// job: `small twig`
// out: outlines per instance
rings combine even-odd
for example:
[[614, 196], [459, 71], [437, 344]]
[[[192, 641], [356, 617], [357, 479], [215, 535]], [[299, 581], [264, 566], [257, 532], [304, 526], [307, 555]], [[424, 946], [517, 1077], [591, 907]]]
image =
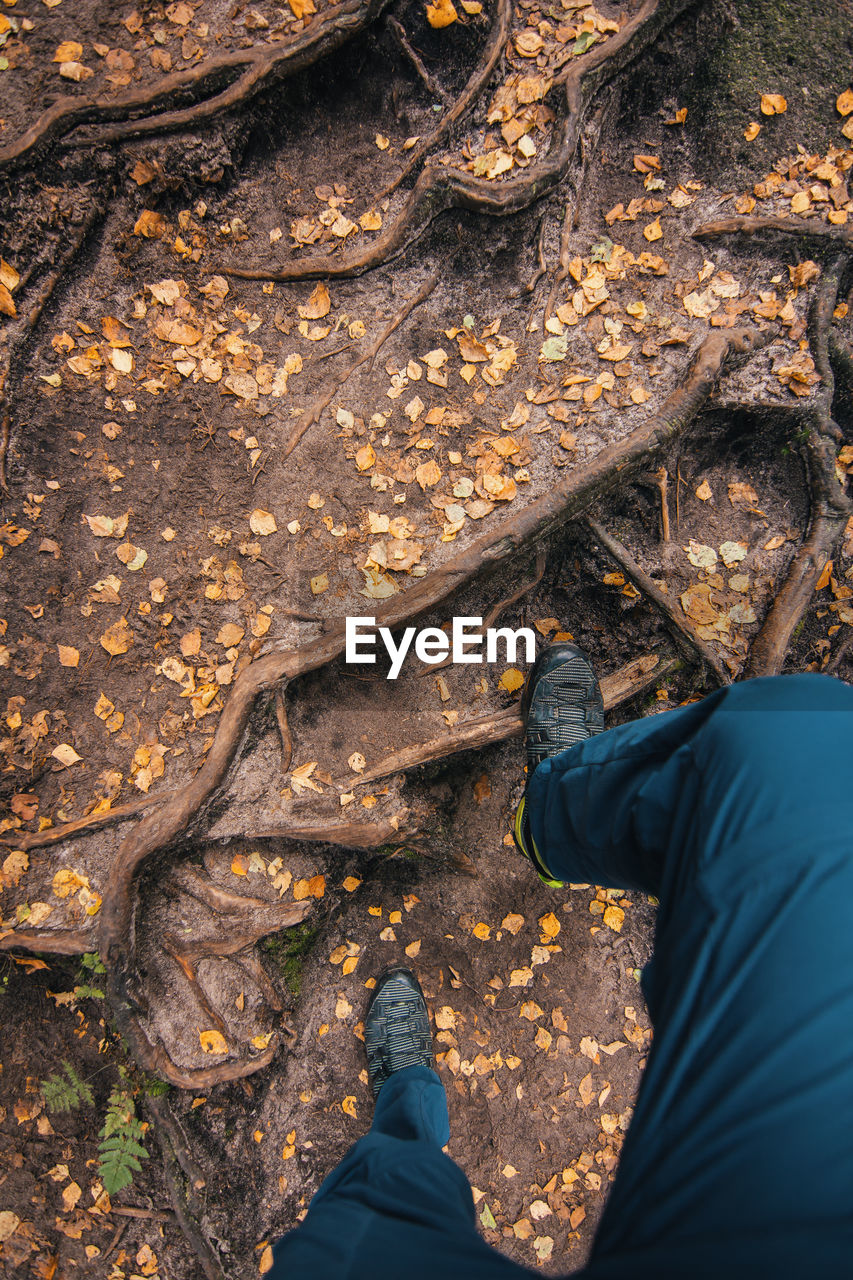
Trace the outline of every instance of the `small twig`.
[[280, 685], [275, 691], [275, 707], [277, 724], [281, 741], [282, 756], [281, 761], [281, 773], [285, 773], [289, 770], [293, 754], [293, 744], [292, 735], [288, 721], [286, 705], [285, 692]]
[[661, 533], [662, 541], [666, 543], [670, 541], [670, 527], [669, 510], [667, 492], [668, 474], [665, 467], [661, 467], [655, 474], [657, 480], [660, 493], [661, 507]]
[[[116, 1248], [127, 1231], [131, 1223], [127, 1220], [119, 1223], [107, 1248], [103, 1256], [104, 1263], [109, 1258]], [[114, 1205], [111, 1212], [115, 1213], [120, 1212]]]
[[402, 25], [394, 16], [387, 18], [387, 23], [397, 40], [401, 48], [411, 63], [429, 93], [433, 98], [443, 102], [447, 101], [447, 94], [431, 75], [425, 66], [420, 56], [410, 43]]
[[[111, 1203], [110, 1214], [130, 1219], [147, 1220], [162, 1223], [178, 1223], [174, 1212], [127, 1206], [121, 1206]], [[126, 1229], [127, 1224], [122, 1224], [122, 1230]], [[112, 1244], [107, 1253], [111, 1252], [114, 1246]]]
[[418, 291], [397, 313], [370, 347], [342, 372], [331, 379], [326, 388], [308, 409], [304, 411], [294, 426], [283, 450], [283, 457], [288, 457], [311, 426], [317, 422], [322, 413], [350, 377], [363, 365], [373, 360], [386, 341], [411, 313], [420, 304], [432, 293], [441, 275], [437, 271], [427, 279]]
[[586, 522], [594, 536], [618, 564], [637, 589], [662, 613], [669, 623], [669, 628], [680, 648], [690, 657], [697, 657], [711, 670], [722, 685], [731, 684], [731, 677], [711, 648], [696, 634], [688, 620], [679, 615], [674, 605], [633, 558], [627, 548], [593, 519], [587, 518]]
[[313, 364], [319, 363], [353, 348], [352, 347], [354, 343], [350, 342], [338, 348], [309, 358]]

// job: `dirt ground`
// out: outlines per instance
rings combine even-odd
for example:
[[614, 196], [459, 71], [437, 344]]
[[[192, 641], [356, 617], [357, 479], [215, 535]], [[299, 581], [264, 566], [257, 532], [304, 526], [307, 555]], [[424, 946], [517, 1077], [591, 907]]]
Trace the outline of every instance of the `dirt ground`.
[[[608, 724], [665, 710], [763, 670], [852, 672], [853, 527], [846, 509], [853, 377], [849, 307], [853, 100], [849, 80], [851, 4], [747, 3], [459, 3], [444, 27], [419, 3], [99, 5], [0, 0], [0, 423], [2, 427], [0, 797], [0, 1262], [16, 1277], [253, 1276], [267, 1268], [269, 1243], [301, 1218], [317, 1186], [371, 1121], [360, 1024], [374, 975], [408, 956], [428, 996], [451, 1114], [451, 1152], [471, 1181], [485, 1238], [518, 1262], [558, 1275], [583, 1265], [613, 1176], [652, 1037], [638, 982], [651, 950], [655, 906], [640, 896], [583, 884], [555, 893], [531, 876], [507, 835], [524, 780], [517, 711], [524, 662], [433, 668], [345, 663], [336, 628], [348, 615], [405, 618], [408, 591], [419, 627], [471, 615], [578, 641], [607, 679]], [[105, 1197], [97, 1136], [115, 1086], [134, 1098], [149, 1155], [129, 1187]], [[67, 1062], [90, 1084], [93, 1100], [67, 1113], [50, 1110], [42, 1085]], [[677, 422], [667, 443], [624, 472], [608, 463], [650, 424]], [[679, 396], [717, 339], [734, 345], [688, 414]], [[536, 520], [556, 493], [570, 494], [561, 518]], [[578, 67], [579, 112], [561, 84]], [[483, 70], [457, 123], [443, 125]]]

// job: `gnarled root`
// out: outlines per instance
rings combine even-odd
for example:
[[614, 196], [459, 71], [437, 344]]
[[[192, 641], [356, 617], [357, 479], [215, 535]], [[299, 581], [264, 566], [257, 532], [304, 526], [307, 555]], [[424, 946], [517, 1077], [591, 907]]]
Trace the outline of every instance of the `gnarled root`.
[[746, 678], [779, 673], [782, 669], [791, 639], [810, 604], [820, 577], [832, 553], [832, 549], [853, 509], [853, 504], [840, 488], [835, 471], [835, 443], [840, 433], [832, 418], [835, 389], [829, 346], [829, 330], [842, 272], [848, 260], [847, 255], [840, 255], [827, 268], [817, 286], [809, 322], [809, 340], [816, 368], [822, 379], [804, 452], [810, 503], [809, 526], [803, 542], [793, 557], [786, 576], [751, 646], [744, 673]]
[[529, 206], [559, 184], [571, 163], [587, 108], [598, 90], [642, 52], [655, 39], [665, 25], [687, 7], [688, 0], [646, 0], [639, 12], [617, 35], [571, 62], [557, 81], [565, 84], [566, 113], [556, 126], [551, 150], [539, 164], [529, 167], [522, 177], [497, 181], [480, 178], [447, 165], [426, 165], [393, 223], [377, 239], [363, 249], [337, 259], [326, 254], [296, 260], [283, 267], [244, 268], [233, 265], [219, 266], [221, 273], [242, 279], [292, 281], [320, 278], [352, 278], [393, 259], [411, 245], [439, 215], [455, 207], [491, 215], [507, 216]]
[[[208, 59], [191, 69], [166, 75], [151, 85], [101, 99], [69, 94], [56, 100], [20, 138], [0, 151], [0, 170], [19, 166], [50, 143], [62, 138], [72, 147], [96, 147], [127, 138], [161, 133], [201, 122], [250, 98], [270, 79], [300, 72], [342, 44], [377, 17], [388, 0], [345, 0], [322, 13], [290, 43], [237, 50]], [[186, 107], [165, 110], [174, 102], [213, 90], [212, 94]], [[78, 125], [95, 124], [87, 134], [69, 137]], [[225, 88], [217, 88], [225, 81], [230, 81]]]

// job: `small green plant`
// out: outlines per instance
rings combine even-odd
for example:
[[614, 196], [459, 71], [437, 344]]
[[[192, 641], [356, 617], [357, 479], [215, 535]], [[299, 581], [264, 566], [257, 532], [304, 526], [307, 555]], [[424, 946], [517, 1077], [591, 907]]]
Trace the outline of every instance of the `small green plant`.
[[105, 998], [105, 992], [100, 988], [91, 984], [91, 978], [107, 972], [98, 952], [84, 953], [81, 960], [81, 968], [78, 974], [78, 981], [73, 990], [74, 996], [76, 1000], [87, 998]]
[[310, 952], [319, 933], [319, 927], [304, 922], [289, 929], [282, 935], [268, 938], [264, 945], [266, 951], [277, 965], [294, 998], [298, 998], [301, 991], [302, 972], [306, 958]]
[[100, 1132], [102, 1140], [99, 1146], [99, 1175], [108, 1194], [113, 1195], [131, 1184], [135, 1173], [141, 1170], [140, 1160], [149, 1157], [143, 1143], [143, 1128], [136, 1114], [135, 1102], [127, 1084], [123, 1082], [115, 1086], [111, 1093], [104, 1124]]
[[54, 1113], [69, 1112], [78, 1108], [83, 1104], [94, 1105], [94, 1097], [88, 1084], [79, 1077], [70, 1062], [63, 1060], [64, 1074], [55, 1073], [42, 1082], [41, 1091], [49, 1111]]

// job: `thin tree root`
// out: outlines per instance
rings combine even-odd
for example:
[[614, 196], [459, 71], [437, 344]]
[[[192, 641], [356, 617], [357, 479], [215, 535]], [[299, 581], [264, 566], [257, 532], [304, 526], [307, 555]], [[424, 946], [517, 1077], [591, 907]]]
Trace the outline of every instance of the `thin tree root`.
[[586, 109], [598, 90], [642, 52], [656, 38], [665, 25], [686, 7], [690, 0], [646, 0], [637, 15], [617, 35], [574, 60], [565, 73], [567, 112], [555, 128], [552, 146], [546, 157], [519, 177], [494, 182], [457, 169], [448, 164], [428, 165], [421, 173], [393, 223], [371, 243], [352, 254], [336, 259], [328, 254], [302, 258], [282, 267], [245, 268], [223, 264], [217, 268], [223, 274], [251, 280], [293, 281], [320, 278], [352, 278], [394, 259], [418, 239], [438, 216], [454, 207], [500, 217], [513, 214], [537, 201], [559, 184], [572, 161]]
[[60, 843], [83, 832], [97, 830], [133, 817], [151, 807], [162, 803], [172, 792], [168, 791], [143, 796], [100, 813], [93, 813], [82, 818], [52, 827], [40, 832], [28, 833], [14, 837], [0, 836], [0, 844], [27, 851]]
[[148, 1097], [146, 1104], [155, 1121], [154, 1126], [161, 1148], [166, 1183], [178, 1223], [199, 1264], [206, 1280], [226, 1280], [226, 1274], [220, 1262], [218, 1253], [209, 1240], [201, 1224], [204, 1217], [204, 1205], [199, 1202], [198, 1192], [204, 1188], [205, 1181], [189, 1149], [188, 1143], [173, 1117], [167, 1097]]
[[537, 239], [537, 266], [525, 287], [525, 291], [530, 295], [534, 292], [541, 278], [547, 274], [547, 265], [544, 253], [544, 241], [546, 229], [546, 215], [540, 221]]
[[[50, 143], [62, 138], [69, 147], [97, 147], [123, 139], [167, 131], [200, 122], [245, 101], [271, 78], [292, 75], [307, 68], [376, 19], [388, 0], [343, 0], [317, 17], [291, 43], [237, 50], [208, 59], [194, 68], [164, 76], [153, 84], [101, 99], [69, 94], [56, 100], [20, 138], [0, 151], [0, 170], [19, 166]], [[230, 84], [186, 108], [158, 111], [158, 109], [219, 84], [230, 76], [236, 77]], [[78, 126], [88, 124], [97, 126], [81, 137], [69, 136]]]
[[403, 52], [410, 62], [416, 73], [432, 98], [442, 102], [446, 101], [448, 95], [429, 72], [420, 56], [411, 44], [401, 23], [395, 17], [391, 16], [387, 20], [387, 25], [393, 34]]
[[460, 95], [442, 117], [435, 129], [413, 148], [403, 169], [375, 198], [374, 204], [378, 204], [392, 195], [416, 170], [426, 156], [442, 143], [456, 124], [463, 118], [476, 102], [486, 86], [503, 51], [510, 32], [514, 6], [512, 0], [499, 0], [496, 18], [478, 66], [471, 75]]
[[796, 217], [785, 218], [776, 216], [752, 217], [748, 215], [713, 221], [699, 226], [692, 233], [693, 238], [704, 239], [732, 234], [751, 235], [768, 232], [776, 232], [783, 235], [809, 239], [820, 242], [827, 242], [830, 247], [841, 247], [853, 244], [853, 227], [848, 225], [836, 226], [815, 220], [807, 220]]
[[561, 234], [559, 260], [558, 266], [546, 301], [544, 315], [544, 325], [550, 319], [560, 288], [568, 276], [571, 232], [573, 228], [573, 210], [571, 204], [566, 204]]
[[408, 317], [434, 290], [440, 277], [438, 273], [434, 273], [424, 283], [418, 291], [397, 313], [372, 345], [336, 377], [330, 380], [325, 389], [309, 408], [304, 411], [296, 422], [284, 447], [283, 458], [288, 457], [311, 426], [315, 424], [340, 389], [359, 368], [375, 359], [385, 342]]
[[[535, 576], [510, 595], [497, 603], [489, 612], [483, 620], [483, 632], [479, 638], [483, 639], [485, 634], [505, 611], [524, 597], [538, 585], [544, 575], [547, 561], [544, 549], [537, 549], [535, 572]], [[419, 673], [419, 678], [430, 677], [451, 663], [453, 657], [449, 657]], [[478, 637], [471, 637], [473, 641]]]
[[853, 505], [840, 488], [835, 472], [835, 443], [837, 428], [832, 419], [835, 385], [829, 350], [829, 330], [842, 272], [848, 260], [848, 254], [840, 254], [825, 270], [816, 288], [809, 320], [808, 335], [815, 366], [822, 379], [804, 453], [810, 504], [809, 522], [805, 538], [791, 561], [785, 580], [778, 591], [751, 646], [744, 672], [745, 678], [776, 674], [782, 670], [793, 635], [811, 602], [819, 579], [831, 556], [833, 547], [849, 518]]
[[281, 742], [282, 755], [281, 760], [281, 773], [285, 773], [289, 770], [293, 754], [293, 743], [292, 734], [289, 726], [287, 714], [285, 688], [279, 687], [275, 693], [275, 708], [277, 725]]
[[688, 658], [698, 658], [701, 663], [709, 668], [722, 686], [731, 683], [731, 677], [713, 650], [695, 632], [687, 619], [679, 615], [673, 603], [660, 589], [634, 559], [626, 547], [595, 520], [588, 518], [586, 523], [593, 535], [639, 591], [664, 615], [669, 629], [680, 649], [686, 651]]
[[664, 543], [671, 541], [668, 495], [668, 474], [665, 467], [661, 467], [655, 474], [660, 495], [661, 509], [661, 538]]
[[[459, 724], [449, 733], [422, 743], [414, 744], [390, 755], [359, 776], [354, 783], [352, 778], [336, 780], [336, 785], [342, 789], [374, 782], [453, 754], [494, 744], [522, 734], [525, 728], [517, 704], [503, 712]], [[634, 659], [624, 667], [600, 681], [606, 712], [648, 689], [682, 664], [675, 657], [661, 662], [658, 655], [650, 654]]]

